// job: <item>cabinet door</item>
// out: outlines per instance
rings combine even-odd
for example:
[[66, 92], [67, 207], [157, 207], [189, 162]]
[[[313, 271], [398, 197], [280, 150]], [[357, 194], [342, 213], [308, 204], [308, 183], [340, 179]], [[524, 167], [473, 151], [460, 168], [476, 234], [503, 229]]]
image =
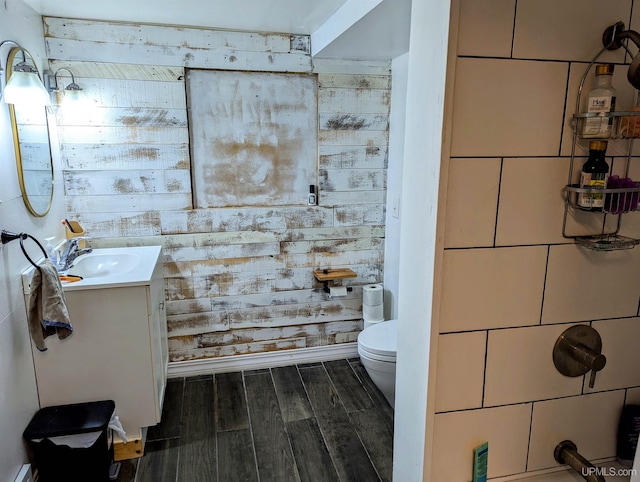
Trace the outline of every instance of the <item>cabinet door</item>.
[[161, 271], [161, 263], [158, 263], [154, 273], [148, 293], [149, 315], [149, 324], [151, 343], [153, 372], [155, 404], [156, 412], [156, 422], [160, 422], [167, 376], [168, 360], [167, 332], [165, 302], [164, 295], [164, 282]]
[[33, 351], [41, 407], [45, 406], [112, 399], [116, 402], [116, 410], [127, 433], [134, 436], [142, 427], [156, 424], [156, 418], [150, 408], [156, 404], [152, 374], [152, 358], [149, 336], [149, 313], [146, 301], [147, 285], [104, 289], [65, 292], [68, 308], [74, 332], [68, 339], [60, 340], [54, 336], [47, 338], [46, 342], [48, 350], [44, 352]]

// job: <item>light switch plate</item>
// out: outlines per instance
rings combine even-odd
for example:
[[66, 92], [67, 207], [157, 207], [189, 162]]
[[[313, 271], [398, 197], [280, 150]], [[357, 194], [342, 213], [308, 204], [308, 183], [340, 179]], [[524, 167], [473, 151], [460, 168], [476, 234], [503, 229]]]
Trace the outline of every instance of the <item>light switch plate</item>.
[[400, 198], [399, 196], [395, 196], [392, 201], [392, 211], [391, 213], [394, 218], [399, 219], [400, 203]]

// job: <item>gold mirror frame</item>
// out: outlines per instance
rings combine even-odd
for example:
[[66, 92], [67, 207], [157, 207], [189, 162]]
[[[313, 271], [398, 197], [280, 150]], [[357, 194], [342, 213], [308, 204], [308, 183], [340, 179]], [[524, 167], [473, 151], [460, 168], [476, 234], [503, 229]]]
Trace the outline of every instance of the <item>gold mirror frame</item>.
[[[36, 217], [45, 217], [52, 205], [54, 188], [54, 176], [50, 145], [47, 114], [46, 108], [21, 105], [8, 104], [13, 136], [14, 146], [19, 183], [25, 205], [30, 213]], [[7, 81], [11, 76], [14, 64], [22, 60], [20, 57], [24, 51], [25, 61], [37, 68], [30, 53], [20, 48], [12, 48], [9, 53], [7, 61], [6, 76]], [[24, 151], [29, 151], [29, 155], [23, 160]], [[41, 117], [38, 109], [42, 109]]]

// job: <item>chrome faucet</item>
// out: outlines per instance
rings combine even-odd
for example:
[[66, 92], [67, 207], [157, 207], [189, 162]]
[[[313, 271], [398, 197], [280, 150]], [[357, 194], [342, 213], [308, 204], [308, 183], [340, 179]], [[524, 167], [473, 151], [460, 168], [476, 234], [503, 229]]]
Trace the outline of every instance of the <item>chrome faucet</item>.
[[73, 263], [79, 256], [92, 252], [92, 248], [86, 248], [80, 249], [78, 245], [81, 240], [91, 239], [90, 237], [81, 237], [74, 237], [67, 240], [64, 250], [58, 261], [58, 271], [65, 271], [69, 269]]

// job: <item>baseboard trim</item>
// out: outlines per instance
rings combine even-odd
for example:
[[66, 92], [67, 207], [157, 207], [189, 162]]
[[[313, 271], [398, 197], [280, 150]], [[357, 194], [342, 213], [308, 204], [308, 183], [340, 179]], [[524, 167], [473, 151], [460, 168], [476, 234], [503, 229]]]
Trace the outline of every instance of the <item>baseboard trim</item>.
[[239, 355], [217, 358], [191, 360], [169, 363], [168, 370], [168, 378], [185, 377], [234, 371], [251, 370], [296, 364], [318, 362], [358, 356], [357, 343], [352, 342], [334, 345], [286, 350], [281, 351]]

